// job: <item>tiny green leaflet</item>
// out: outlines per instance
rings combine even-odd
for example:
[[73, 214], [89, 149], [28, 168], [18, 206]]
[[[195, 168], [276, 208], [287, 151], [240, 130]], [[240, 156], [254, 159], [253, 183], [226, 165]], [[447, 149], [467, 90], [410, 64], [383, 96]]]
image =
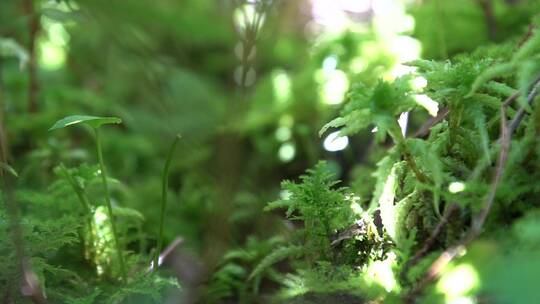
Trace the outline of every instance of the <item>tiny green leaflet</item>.
[[123, 121], [117, 117], [101, 117], [85, 115], [71, 115], [73, 116], [68, 116], [57, 121], [49, 130], [50, 131], [63, 128], [74, 125], [81, 124], [85, 124], [95, 129], [99, 128], [101, 125], [108, 124], [119, 124]]

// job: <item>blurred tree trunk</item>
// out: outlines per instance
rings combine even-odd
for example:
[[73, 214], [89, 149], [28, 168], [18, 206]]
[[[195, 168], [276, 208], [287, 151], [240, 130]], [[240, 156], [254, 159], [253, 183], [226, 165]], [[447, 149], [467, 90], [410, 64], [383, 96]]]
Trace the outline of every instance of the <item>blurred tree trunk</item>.
[[24, 0], [23, 7], [27, 19], [28, 37], [28, 52], [29, 56], [28, 69], [28, 79], [29, 83], [28, 90], [28, 98], [27, 107], [29, 113], [35, 113], [38, 109], [37, 94], [38, 96], [39, 88], [37, 77], [37, 73], [36, 44], [40, 27], [40, 15], [36, 12], [34, 2], [31, 0]]

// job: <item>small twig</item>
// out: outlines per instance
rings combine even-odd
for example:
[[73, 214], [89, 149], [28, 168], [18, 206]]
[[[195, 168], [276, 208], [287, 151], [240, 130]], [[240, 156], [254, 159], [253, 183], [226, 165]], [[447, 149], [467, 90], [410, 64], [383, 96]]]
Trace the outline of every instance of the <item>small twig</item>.
[[520, 95], [521, 93], [520, 91], [516, 91], [515, 93], [510, 96], [504, 101], [502, 105], [505, 107], [507, 107], [511, 105]]
[[157, 267], [161, 266], [167, 257], [179, 246], [185, 241], [182, 237], [176, 237], [171, 244], [168, 245], [159, 255], [157, 266], [154, 265], [154, 261], [152, 261], [147, 271], [147, 273], [154, 272]]
[[366, 224], [363, 219], [361, 219], [357, 221], [352, 225], [338, 234], [335, 238], [331, 243], [331, 246], [336, 246], [343, 241], [347, 239], [350, 239], [364, 234], [367, 233], [367, 229]]
[[473, 226], [468, 238], [466, 239], [466, 243], [468, 243], [478, 235], [479, 235], [493, 204], [499, 184], [502, 179], [510, 148], [512, 134], [509, 128], [506, 116], [506, 108], [503, 104], [501, 107], [501, 138], [500, 142], [501, 148], [495, 175], [486, 200], [482, 209], [476, 220], [474, 221]]
[[529, 24], [527, 33], [526, 34], [520, 42], [518, 43], [517, 48], [519, 49], [524, 44], [532, 37], [535, 27], [536, 26], [532, 23], [530, 24]]
[[[510, 124], [510, 132], [513, 134], [521, 122], [525, 114], [526, 110], [523, 106], [518, 111], [513, 119]], [[530, 107], [531, 106], [534, 100], [536, 95], [538, 94], [538, 90], [540, 86], [540, 76], [535, 80], [534, 84], [535, 83], [530, 92], [527, 98], [527, 103]]]
[[443, 120], [448, 116], [449, 112], [449, 109], [450, 108], [446, 107], [439, 111], [436, 117], [431, 117], [417, 130], [413, 136], [415, 138], [427, 136], [429, 133], [431, 128]]

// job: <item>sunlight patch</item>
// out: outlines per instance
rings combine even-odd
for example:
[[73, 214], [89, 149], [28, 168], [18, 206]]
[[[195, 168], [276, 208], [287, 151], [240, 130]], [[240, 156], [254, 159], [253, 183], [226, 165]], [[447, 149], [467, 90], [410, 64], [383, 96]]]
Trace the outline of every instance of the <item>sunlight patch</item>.
[[464, 263], [459, 265], [445, 273], [438, 283], [437, 288], [440, 292], [445, 294], [447, 300], [461, 298], [466, 295], [473, 291], [475, 288], [479, 286], [479, 278], [478, 274], [476, 270], [472, 265]]
[[67, 48], [70, 37], [63, 24], [42, 16], [41, 21], [44, 34], [38, 41], [39, 59], [40, 64], [45, 68], [53, 70], [61, 68], [65, 63], [67, 56]]
[[321, 99], [325, 104], [334, 105], [342, 103], [345, 95], [349, 87], [349, 81], [346, 74], [342, 70], [337, 69], [330, 71], [322, 69], [315, 74], [317, 80], [321, 86], [319, 93]]
[[350, 202], [350, 207], [353, 212], [354, 213], [358, 215], [362, 215], [364, 212], [359, 202], [360, 202], [360, 197], [356, 195], [352, 194], [350, 194], [346, 196], [345, 199]]
[[282, 127], [277, 128], [275, 132], [275, 137], [278, 141], [282, 142], [289, 141], [287, 140], [291, 139], [292, 133], [290, 128], [284, 126], [280, 126]]
[[330, 73], [336, 70], [338, 64], [338, 60], [336, 56], [334, 55], [333, 55], [326, 57], [323, 61], [322, 68], [324, 73]]
[[90, 239], [94, 241], [86, 249], [86, 255], [92, 258], [95, 265], [98, 276], [104, 275], [110, 268], [113, 258], [114, 250], [112, 229], [107, 211], [104, 206], [100, 206], [95, 209], [93, 216], [93, 221], [92, 230], [88, 232], [92, 235]]
[[414, 90], [416, 91], [420, 91], [426, 87], [428, 83], [427, 84], [427, 80], [423, 77], [421, 76], [417, 76], [419, 77], [415, 77], [411, 82], [411, 85]]
[[291, 80], [288, 74], [282, 70], [278, 70], [272, 73], [272, 82], [274, 91], [274, 95], [279, 103], [283, 103], [291, 99], [291, 95], [292, 89]]
[[388, 292], [393, 291], [397, 286], [397, 282], [393, 271], [393, 267], [396, 261], [396, 257], [393, 253], [389, 253], [388, 258], [382, 261], [375, 261], [371, 262], [367, 269], [366, 277], [370, 279], [371, 282], [380, 285]]

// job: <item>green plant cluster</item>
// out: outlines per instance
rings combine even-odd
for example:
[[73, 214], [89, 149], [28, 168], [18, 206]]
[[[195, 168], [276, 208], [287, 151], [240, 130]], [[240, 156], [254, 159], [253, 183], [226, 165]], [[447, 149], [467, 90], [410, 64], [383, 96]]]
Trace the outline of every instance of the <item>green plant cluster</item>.
[[[289, 244], [280, 246], [260, 261], [250, 276], [259, 275], [276, 263], [286, 258], [290, 260], [294, 270], [285, 276], [296, 277], [296, 283], [283, 283], [284, 294], [300, 301], [300, 296], [312, 293], [332, 295], [337, 299], [336, 290], [351, 294], [359, 294], [369, 277], [369, 266], [378, 260], [391, 259], [396, 285], [391, 289], [395, 294], [384, 292], [371, 294], [371, 300], [389, 302], [411, 301], [410, 294], [422, 302], [437, 303], [444, 300], [436, 289], [414, 293], [427, 276], [428, 268], [438, 255], [452, 246], [471, 243], [470, 235], [482, 236], [471, 244], [471, 252], [452, 263], [470, 263], [476, 266], [483, 284], [467, 291], [469, 296], [484, 296], [505, 301], [534, 302], [538, 294], [527, 281], [534, 280], [530, 275], [540, 270], [533, 261], [526, 270], [515, 258], [521, 257], [538, 258], [533, 246], [538, 224], [533, 224], [538, 205], [537, 167], [540, 162], [538, 151], [538, 122], [537, 91], [540, 85], [540, 31], [535, 31], [522, 45], [514, 42], [480, 48], [472, 53], [459, 55], [448, 61], [417, 60], [407, 64], [417, 68], [416, 72], [392, 81], [380, 81], [372, 87], [361, 85], [353, 86], [340, 116], [323, 127], [321, 134], [332, 128], [340, 128], [340, 135], [353, 135], [367, 128], [376, 127], [378, 141], [384, 143], [388, 134], [395, 145], [378, 162], [372, 176], [376, 180], [368, 199], [358, 200], [360, 212], [354, 213], [354, 193], [345, 188], [338, 188], [328, 169], [322, 162], [300, 177], [299, 183], [284, 182], [282, 187], [285, 198], [269, 204], [264, 210], [286, 209], [286, 218], [302, 223], [290, 237]], [[421, 93], [438, 102], [439, 118], [430, 124], [428, 135], [404, 136], [397, 119], [400, 114], [423, 115], [425, 104], [414, 98]], [[332, 241], [354, 228], [358, 219], [367, 227], [349, 237], [342, 247], [334, 247]], [[424, 77], [428, 84], [420, 91], [412, 86], [414, 77]], [[506, 162], [502, 159], [505, 138], [511, 140]], [[519, 276], [523, 285], [504, 280]], [[356, 286], [349, 283], [356, 273], [359, 279]], [[504, 261], [517, 266], [511, 269], [500, 265]], [[426, 252], [417, 257], [417, 252], [429, 245]], [[494, 187], [495, 194], [490, 203], [490, 190]], [[438, 270], [441, 275], [444, 282], [445, 271]], [[504, 228], [511, 227], [510, 237]], [[500, 174], [501, 181], [493, 181]]]
[[[84, 164], [76, 168], [67, 168], [63, 163], [54, 168], [59, 179], [51, 186], [50, 193], [44, 194], [18, 191], [15, 198], [16, 202], [29, 203], [37, 208], [45, 208], [47, 204], [51, 204], [49, 212], [34, 212], [41, 217], [27, 218], [29, 221], [2, 226], [4, 264], [8, 266], [3, 273], [2, 284], [16, 291], [18, 281], [25, 281], [30, 276], [37, 276], [39, 286], [27, 286], [28, 290], [25, 294], [30, 296], [38, 294], [45, 299], [67, 303], [93, 303], [97, 301], [108, 301], [116, 304], [133, 298], [142, 303], [146, 301], [160, 301], [164, 290], [178, 285], [176, 279], [154, 275], [157, 264], [150, 264], [151, 257], [146, 257], [141, 254], [134, 255], [128, 246], [138, 246], [140, 251], [148, 237], [144, 235], [141, 227], [144, 216], [137, 210], [125, 207], [113, 206], [109, 191], [109, 178], [106, 173], [101, 144], [100, 129], [102, 125], [121, 123], [121, 119], [114, 117], [99, 117], [83, 115], [73, 115], [58, 121], [48, 130], [52, 131], [74, 125], [84, 124], [90, 127], [95, 136], [99, 165], [91, 166]], [[61, 263], [62, 259], [66, 259], [72, 263], [77, 261], [88, 266], [87, 272], [93, 269], [92, 281], [85, 281], [76, 269], [76, 265]], [[80, 204], [65, 210], [55, 209], [53, 203], [70, 197], [76, 197]], [[7, 216], [3, 213], [3, 224], [17, 220], [13, 212]], [[31, 270], [22, 271], [18, 266], [24, 263], [27, 254], [30, 258], [28, 262]], [[23, 294], [13, 292], [13, 300], [18, 302], [24, 300]], [[21, 240], [14, 239], [17, 230], [21, 230], [23, 236]], [[163, 175], [166, 180], [170, 161], [170, 156]], [[66, 210], [70, 215], [64, 215], [58, 220], [53, 219]], [[92, 292], [84, 292], [88, 296], [80, 297], [81, 288]], [[110, 282], [122, 283], [120, 287], [112, 287]], [[55, 280], [51, 283], [44, 278], [51, 276]], [[62, 286], [50, 290], [49, 285]], [[155, 254], [157, 262], [159, 251]], [[158, 238], [161, 244], [162, 234]], [[57, 251], [64, 251], [60, 256]], [[80, 251], [72, 250], [79, 247]]]

